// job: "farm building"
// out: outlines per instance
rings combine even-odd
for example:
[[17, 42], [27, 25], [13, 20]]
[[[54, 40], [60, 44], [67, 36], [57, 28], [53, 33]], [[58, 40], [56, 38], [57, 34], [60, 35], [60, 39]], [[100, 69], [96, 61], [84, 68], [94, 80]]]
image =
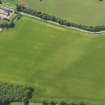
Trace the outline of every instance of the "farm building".
[[0, 19], [5, 19], [9, 20], [9, 19], [12, 15], [14, 12], [12, 9], [5, 7], [0, 7]]

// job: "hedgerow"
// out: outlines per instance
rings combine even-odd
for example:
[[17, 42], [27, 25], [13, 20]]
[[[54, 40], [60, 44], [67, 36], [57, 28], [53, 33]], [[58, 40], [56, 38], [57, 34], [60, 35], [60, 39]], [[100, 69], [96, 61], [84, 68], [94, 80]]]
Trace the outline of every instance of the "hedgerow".
[[47, 21], [50, 21], [55, 22], [61, 25], [69, 27], [73, 27], [88, 31], [94, 32], [98, 32], [103, 31], [105, 30], [105, 26], [104, 25], [102, 26], [88, 26], [81, 24], [73, 23], [66, 20], [62, 19], [58, 17], [52, 16], [48, 14], [44, 13], [40, 11], [38, 11], [25, 7], [22, 5], [17, 5], [17, 11], [26, 13], [34, 16], [38, 17]]

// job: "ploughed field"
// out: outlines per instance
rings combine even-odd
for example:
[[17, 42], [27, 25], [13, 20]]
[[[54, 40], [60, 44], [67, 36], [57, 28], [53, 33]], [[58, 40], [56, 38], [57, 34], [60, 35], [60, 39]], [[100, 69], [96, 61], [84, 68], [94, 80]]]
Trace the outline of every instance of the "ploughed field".
[[97, 105], [105, 103], [104, 97], [105, 98], [105, 61], [105, 33], [101, 34], [90, 34], [72, 30], [68, 30], [61, 27], [56, 26], [40, 21], [27, 17], [23, 17], [16, 23], [16, 27], [12, 29], [6, 30], [0, 33], [0, 81], [5, 82], [17, 84], [26, 84], [34, 87], [35, 91], [34, 91], [32, 99], [34, 102], [44, 100], [52, 100], [54, 99], [58, 101], [63, 100], [75, 102], [82, 101], [86, 101], [84, 102], [93, 104]]

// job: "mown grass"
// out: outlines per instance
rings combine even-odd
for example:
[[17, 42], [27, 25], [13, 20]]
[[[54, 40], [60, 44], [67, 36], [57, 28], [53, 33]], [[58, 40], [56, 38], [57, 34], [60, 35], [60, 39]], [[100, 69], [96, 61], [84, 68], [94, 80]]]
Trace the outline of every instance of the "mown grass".
[[62, 100], [78, 102], [79, 101], [84, 101], [89, 104], [104, 104], [105, 91], [105, 75], [104, 77], [105, 69], [105, 64], [104, 66], [105, 58], [105, 34], [91, 34], [79, 32], [80, 31], [69, 30], [42, 22], [28, 17], [24, 17], [18, 21], [15, 28], [7, 30], [1, 33], [0, 34], [0, 81], [11, 83], [20, 84], [26, 84], [34, 87], [35, 90], [33, 94], [32, 102], [39, 102], [43, 100], [54, 100], [58, 101], [58, 102]]

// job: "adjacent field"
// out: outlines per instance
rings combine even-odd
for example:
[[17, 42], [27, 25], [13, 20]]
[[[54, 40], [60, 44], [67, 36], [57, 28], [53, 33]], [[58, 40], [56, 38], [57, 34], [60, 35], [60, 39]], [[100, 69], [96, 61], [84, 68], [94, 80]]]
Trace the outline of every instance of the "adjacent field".
[[88, 1], [82, 0], [62, 0], [64, 1], [58, 0], [42, 0], [42, 2], [39, 1], [41, 0], [24, 0], [27, 1], [27, 5], [32, 8], [36, 10], [42, 11], [46, 13], [60, 17], [76, 23], [90, 25], [105, 25], [105, 1], [101, 2], [98, 1], [100, 0], [86, 0]]
[[94, 34], [82, 33], [78, 31], [68, 30], [39, 21], [27, 17], [23, 17], [22, 19], [18, 21], [15, 28], [0, 33], [0, 81], [7, 82], [22, 84], [32, 85], [35, 89], [35, 91], [33, 95], [33, 101], [40, 101], [44, 99], [46, 99], [50, 100], [54, 99], [58, 101], [62, 100], [73, 101], [84, 101], [92, 103], [99, 105], [99, 103], [104, 104], [105, 102], [104, 97], [105, 99], [105, 75], [104, 77], [105, 69], [105, 34], [101, 34], [98, 36]]
[[[34, 8], [33, 9], [41, 11], [57, 17], [60, 17], [69, 21], [72, 22], [80, 24], [91, 25], [105, 25], [105, 2], [104, 0], [101, 2], [98, 0], [87, 0], [89, 1], [81, 0], [62, 0], [64, 1], [58, 0], [42, 0], [42, 2], [39, 1], [41, 0], [23, 0], [25, 2], [22, 2], [22, 0], [18, 0], [19, 1], [18, 3], [21, 3], [30, 8]], [[15, 4], [16, 6], [17, 2], [17, 0], [3, 0], [5, 2], [9, 3], [9, 5], [11, 4]]]

